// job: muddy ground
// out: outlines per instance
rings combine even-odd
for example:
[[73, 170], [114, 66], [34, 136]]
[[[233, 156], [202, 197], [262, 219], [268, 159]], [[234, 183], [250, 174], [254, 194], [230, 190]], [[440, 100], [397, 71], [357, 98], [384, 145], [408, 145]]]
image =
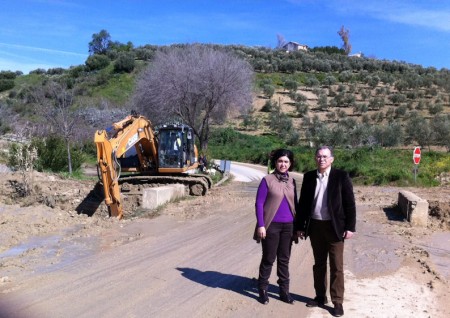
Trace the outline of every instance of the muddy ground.
[[[207, 196], [192, 198], [169, 204], [155, 211], [136, 210], [127, 213], [122, 221], [109, 218], [95, 177], [84, 181], [62, 179], [55, 175], [34, 172], [32, 196], [20, 197], [22, 175], [5, 171], [0, 173], [0, 296], [0, 300], [8, 300], [8, 307], [1, 306], [0, 317], [6, 317], [17, 310], [19, 317], [35, 317], [44, 310], [46, 317], [70, 316], [87, 317], [93, 314], [112, 317], [136, 317], [148, 314], [149, 298], [154, 302], [151, 312], [157, 316], [172, 317], [188, 312], [194, 317], [229, 317], [272, 316], [275, 312], [289, 316], [328, 317], [328, 309], [309, 309], [304, 306], [305, 301], [314, 296], [311, 279], [312, 258], [308, 240], [294, 247], [294, 256], [291, 262], [292, 282], [291, 290], [296, 300], [295, 310], [273, 299], [268, 307], [257, 303], [254, 282], [261, 249], [250, 239], [254, 218], [253, 206], [257, 182], [229, 182], [212, 189]], [[395, 209], [399, 188], [391, 187], [357, 187], [355, 191], [358, 208], [357, 236], [346, 244], [346, 315], [352, 317], [449, 317], [450, 311], [446, 305], [450, 300], [448, 282], [450, 278], [450, 188], [446, 186], [435, 188], [407, 188], [430, 203], [428, 228], [412, 228]], [[98, 285], [98, 281], [107, 280], [101, 264], [115, 261], [131, 263], [149, 269], [132, 273], [138, 287], [149, 276], [162, 282], [136, 295], [132, 306], [116, 310], [119, 304], [94, 310], [88, 300], [79, 302], [76, 307], [70, 305], [70, 300], [40, 296], [38, 300], [34, 298], [40, 289], [45, 288], [39, 295], [82, 293], [86, 286], [100, 291], [108, 284]], [[72, 267], [84, 282], [77, 291], [64, 289], [68, 282], [65, 277]], [[145, 261], [153, 264], [150, 269], [137, 261], [137, 256], [157, 242], [154, 248], [160, 252], [153, 262], [149, 254]], [[183, 250], [175, 256], [169, 253], [175, 246], [167, 245], [171, 240], [183, 242]], [[188, 289], [198, 289], [199, 299], [184, 292], [179, 295], [175, 286], [184, 286]], [[179, 299], [168, 304], [160, 297], [172, 290]], [[133, 296], [137, 286], [120, 287], [120, 293]], [[87, 261], [100, 277], [87, 279], [95, 274], [80, 266]], [[222, 255], [230, 255], [227, 260], [205, 256], [214, 251]], [[208, 275], [207, 283], [197, 277], [202, 267]], [[176, 267], [178, 275], [167, 274], [157, 266], [167, 269]], [[116, 250], [132, 258], [133, 262], [117, 258]], [[193, 262], [190, 267], [177, 267], [173, 263], [188, 263]], [[203, 254], [191, 259], [196, 250], [203, 250]], [[233, 285], [237, 278], [242, 280], [238, 287]], [[183, 235], [185, 228], [196, 230]], [[236, 250], [235, 254], [229, 254], [228, 250]], [[211, 280], [218, 279], [218, 287]], [[97, 302], [105, 301], [100, 295]], [[47, 287], [41, 287], [44, 279]], [[276, 299], [276, 287], [272, 293]], [[228, 238], [216, 241], [221, 236]]]

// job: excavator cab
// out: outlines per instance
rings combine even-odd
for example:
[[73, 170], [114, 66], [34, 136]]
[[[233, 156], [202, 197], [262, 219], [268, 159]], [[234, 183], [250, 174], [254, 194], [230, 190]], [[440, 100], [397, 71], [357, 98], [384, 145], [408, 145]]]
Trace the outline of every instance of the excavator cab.
[[164, 125], [158, 128], [158, 157], [158, 172], [183, 172], [192, 169], [194, 165], [197, 165], [197, 150], [194, 143], [193, 131], [191, 127], [181, 124], [173, 124], [169, 125]]

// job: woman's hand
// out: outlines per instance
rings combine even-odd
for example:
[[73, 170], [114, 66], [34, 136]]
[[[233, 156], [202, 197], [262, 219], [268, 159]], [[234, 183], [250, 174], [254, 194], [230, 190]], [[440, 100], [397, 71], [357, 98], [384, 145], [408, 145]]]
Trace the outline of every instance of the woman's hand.
[[266, 235], [266, 231], [265, 227], [259, 227], [257, 230], [257, 234], [260, 239], [265, 239]]

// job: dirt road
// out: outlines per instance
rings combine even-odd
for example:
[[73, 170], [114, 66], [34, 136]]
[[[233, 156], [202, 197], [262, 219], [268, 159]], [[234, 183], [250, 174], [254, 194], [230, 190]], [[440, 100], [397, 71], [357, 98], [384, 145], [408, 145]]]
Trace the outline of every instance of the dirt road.
[[[0, 317], [178, 317], [182, 316], [195, 317], [330, 317], [329, 308], [308, 309], [304, 303], [314, 295], [312, 284], [312, 255], [308, 240], [293, 246], [291, 291], [296, 301], [292, 306], [278, 300], [275, 271], [272, 275], [270, 290], [270, 303], [266, 306], [258, 304], [255, 280], [261, 255], [260, 246], [251, 239], [254, 223], [254, 200], [258, 179], [247, 182], [230, 182], [212, 190], [208, 195], [171, 204], [155, 214], [118, 221], [106, 218], [100, 213], [89, 218], [75, 213], [69, 207], [65, 210], [38, 205], [24, 207], [0, 204], [0, 226], [2, 243], [6, 243], [0, 251]], [[433, 235], [443, 235], [440, 240], [448, 240], [448, 232], [435, 230], [432, 236], [425, 230], [414, 229], [385, 211], [395, 196], [395, 190], [354, 187], [358, 203], [357, 236], [346, 244], [346, 300], [344, 306], [347, 317], [448, 317], [450, 313], [446, 306], [450, 300], [446, 271], [450, 263], [449, 250], [439, 247], [444, 264], [439, 270], [427, 249], [432, 249]], [[77, 191], [83, 193], [83, 187], [79, 185]]]

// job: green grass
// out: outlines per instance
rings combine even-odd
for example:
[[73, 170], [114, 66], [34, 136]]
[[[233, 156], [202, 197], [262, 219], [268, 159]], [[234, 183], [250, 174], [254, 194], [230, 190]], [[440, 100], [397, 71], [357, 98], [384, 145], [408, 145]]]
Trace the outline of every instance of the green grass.
[[208, 148], [207, 157], [213, 158], [261, 164], [265, 165], [267, 162], [268, 155], [272, 149], [283, 147], [285, 146], [280, 140], [273, 136], [254, 136], [241, 134], [230, 128], [223, 129], [217, 129], [213, 131]]
[[114, 103], [114, 104], [121, 105], [126, 103], [126, 101], [130, 99], [135, 83], [135, 79], [133, 75], [128, 73], [118, 74], [113, 74], [109, 73], [108, 75], [104, 75], [109, 77], [107, 83], [103, 85], [95, 87], [92, 92], [94, 96], [100, 98], [104, 98]]
[[[437, 178], [441, 173], [450, 171], [450, 153], [422, 150], [421, 162], [418, 166], [418, 172], [415, 180], [413, 170], [415, 166], [412, 159], [413, 149], [407, 150], [403, 149], [359, 148], [357, 149], [335, 149], [335, 159], [332, 166], [348, 171], [354, 184], [361, 185], [421, 186], [428, 187], [440, 185]], [[267, 164], [268, 154], [272, 149], [284, 147], [294, 151], [295, 160], [294, 171], [305, 172], [316, 168], [314, 157], [315, 149], [304, 147], [287, 147], [283, 142], [272, 136], [251, 136], [242, 134], [231, 129], [220, 129], [213, 132], [208, 148], [210, 158], [233, 160], [258, 164]]]

